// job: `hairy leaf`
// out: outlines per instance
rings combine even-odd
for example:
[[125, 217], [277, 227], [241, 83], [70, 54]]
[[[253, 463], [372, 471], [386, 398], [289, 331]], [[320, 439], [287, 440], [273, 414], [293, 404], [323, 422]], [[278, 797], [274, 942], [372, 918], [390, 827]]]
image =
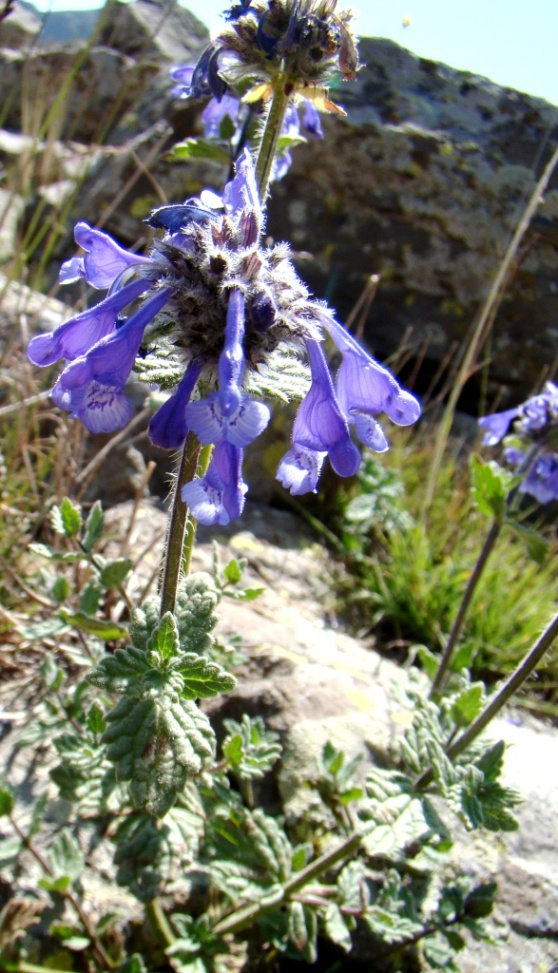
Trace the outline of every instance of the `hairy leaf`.
[[172, 806], [188, 780], [197, 774], [213, 760], [215, 748], [214, 733], [206, 716], [191, 702], [180, 699], [170, 686], [161, 686], [154, 692], [147, 691], [141, 698], [124, 697], [107, 716], [107, 729], [102, 738], [107, 747], [107, 756], [115, 765], [117, 779], [130, 782], [130, 793], [135, 806], [145, 808], [156, 817], [163, 817]]
[[261, 717], [252, 718], [244, 713], [241, 723], [231, 720], [223, 720], [224, 726], [228, 732], [223, 745], [223, 753], [232, 771], [241, 779], [257, 779], [262, 777], [269, 771], [281, 754], [281, 747], [278, 741], [278, 735], [272, 731], [267, 730]]

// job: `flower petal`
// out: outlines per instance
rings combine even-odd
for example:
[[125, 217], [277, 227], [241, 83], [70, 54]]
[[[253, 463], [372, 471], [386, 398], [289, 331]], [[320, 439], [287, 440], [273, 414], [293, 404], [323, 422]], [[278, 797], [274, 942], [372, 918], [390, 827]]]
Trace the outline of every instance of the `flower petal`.
[[71, 361], [85, 354], [98, 342], [114, 332], [119, 312], [148, 289], [150, 285], [147, 280], [138, 280], [124, 287], [95, 306], [79, 314], [61, 325], [54, 331], [35, 336], [28, 345], [28, 356], [33, 363], [43, 367], [49, 365], [62, 358]]
[[276, 477], [283, 486], [294, 496], [302, 495], [311, 492], [316, 492], [317, 483], [325, 457], [327, 453], [309, 449], [295, 444], [285, 455], [282, 459], [277, 470]]
[[149, 423], [149, 434], [152, 442], [157, 446], [164, 449], [179, 449], [184, 442], [188, 433], [188, 428], [186, 420], [186, 407], [202, 369], [202, 363], [194, 360], [189, 365], [176, 391], [158, 410]]
[[481, 444], [490, 446], [495, 445], [505, 436], [511, 423], [519, 414], [519, 410], [515, 408], [480, 418], [478, 422], [479, 426], [486, 431], [486, 433]]

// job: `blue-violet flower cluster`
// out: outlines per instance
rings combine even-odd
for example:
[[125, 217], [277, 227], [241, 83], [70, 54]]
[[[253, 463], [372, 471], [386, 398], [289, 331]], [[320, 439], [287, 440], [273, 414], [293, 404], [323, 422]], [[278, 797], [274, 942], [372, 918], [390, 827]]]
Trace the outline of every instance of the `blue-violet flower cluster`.
[[[205, 524], [225, 524], [241, 514], [247, 487], [242, 478], [243, 450], [265, 429], [270, 417], [269, 406], [247, 394], [247, 379], [272, 366], [281, 350], [307, 351], [312, 382], [299, 408], [293, 428], [292, 446], [279, 464], [278, 480], [295, 495], [314, 491], [326, 456], [340, 476], [354, 475], [362, 460], [350, 433], [353, 427], [361, 442], [380, 453], [389, 445], [376, 417], [383, 413], [400, 426], [415, 422], [421, 412], [417, 399], [401, 388], [390, 372], [369, 356], [322, 302], [312, 299], [293, 268], [286, 245], [262, 245], [263, 217], [251, 155], [245, 149], [237, 161], [235, 177], [226, 185], [222, 198], [208, 192], [183, 204], [159, 208], [149, 221], [164, 231], [147, 257], [126, 251], [103, 232], [78, 222], [74, 236], [85, 254], [67, 261], [61, 268], [61, 281], [84, 279], [94, 287], [108, 290], [103, 300], [51, 331], [31, 339], [28, 354], [33, 363], [45, 367], [64, 357], [66, 364], [52, 391], [55, 404], [79, 418], [90, 431], [109, 433], [125, 425], [133, 411], [124, 389], [138, 355], [155, 355], [162, 339], [182, 365], [173, 393], [150, 420], [150, 436], [155, 444], [172, 451], [181, 447], [190, 431], [215, 450], [206, 474], [183, 487], [183, 497], [197, 519]], [[330, 335], [343, 357], [333, 381], [321, 344], [324, 332]]]
[[[558, 499], [558, 385], [547, 381], [542, 393], [532, 397], [518, 407], [481, 418], [478, 423], [485, 431], [483, 445], [496, 445], [504, 438], [512, 425], [515, 440], [504, 449], [504, 457], [509, 464], [517, 468], [528, 464], [524, 478], [519, 486], [519, 490], [533, 496], [542, 504]], [[532, 451], [531, 463], [528, 458]]]

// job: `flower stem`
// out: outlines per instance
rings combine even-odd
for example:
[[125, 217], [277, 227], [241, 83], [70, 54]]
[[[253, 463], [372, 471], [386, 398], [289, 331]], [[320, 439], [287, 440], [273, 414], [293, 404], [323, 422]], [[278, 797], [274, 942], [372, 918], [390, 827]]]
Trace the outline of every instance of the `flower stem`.
[[269, 110], [260, 144], [256, 166], [256, 178], [262, 203], [264, 202], [267, 192], [274, 160], [286, 110], [288, 105], [289, 96], [285, 91], [286, 85], [284, 76], [280, 75], [274, 85], [273, 97]]
[[503, 523], [499, 520], [494, 520], [487, 535], [479, 557], [471, 574], [439, 663], [429, 694], [431, 698], [441, 690], [445, 681], [448, 669], [454, 649], [462, 629], [466, 614], [478, 583], [501, 530]]
[[[452, 759], [461, 754], [486, 727], [532, 673], [554, 641], [558, 636], [558, 613], [551, 621], [541, 636], [516, 669], [505, 682], [483, 711], [467, 728], [456, 741], [446, 749], [447, 756]], [[415, 790], [424, 789], [433, 779], [434, 774], [431, 767], [414, 783]]]
[[[188, 520], [188, 507], [181, 498], [182, 487], [194, 478], [202, 446], [195, 435], [190, 432], [183, 447], [177, 475], [167, 536], [167, 543], [161, 594], [161, 616], [167, 612], [175, 609], [177, 592], [183, 564], [185, 542]], [[195, 522], [188, 526], [189, 555], [186, 561], [189, 568], [195, 533]]]

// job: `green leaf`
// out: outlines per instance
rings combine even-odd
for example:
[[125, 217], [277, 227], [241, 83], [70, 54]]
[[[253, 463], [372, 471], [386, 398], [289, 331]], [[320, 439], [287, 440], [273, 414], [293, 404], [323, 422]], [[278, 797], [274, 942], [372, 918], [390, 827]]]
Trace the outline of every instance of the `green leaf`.
[[107, 758], [115, 764], [117, 779], [130, 782], [130, 793], [135, 806], [145, 809], [156, 817], [163, 817], [172, 806], [188, 780], [195, 776], [213, 760], [215, 748], [214, 734], [208, 719], [192, 702], [179, 699], [172, 685], [162, 685], [155, 695], [148, 689], [142, 698], [123, 697], [112, 711], [107, 714], [107, 728], [102, 739], [107, 747]]
[[230, 153], [224, 148], [215, 143], [211, 143], [199, 138], [189, 138], [175, 145], [170, 152], [166, 154], [165, 160], [171, 162], [181, 162], [188, 159], [204, 159], [227, 165], [230, 163]]
[[48, 858], [53, 874], [40, 880], [39, 885], [45, 889], [62, 893], [66, 892], [74, 880], [78, 878], [84, 868], [84, 859], [78, 842], [68, 828], [63, 828], [55, 837], [50, 846]]
[[42, 679], [46, 686], [55, 691], [60, 688], [64, 680], [64, 673], [62, 669], [57, 666], [52, 656], [46, 654], [40, 668], [40, 674]]
[[352, 941], [349, 929], [338, 905], [331, 901], [327, 906], [323, 920], [326, 934], [331, 941], [348, 953], [352, 948]]
[[87, 718], [87, 727], [92, 733], [101, 734], [105, 731], [106, 725], [103, 708], [101, 706], [98, 702], [93, 702]]
[[132, 568], [132, 562], [128, 559], [123, 558], [107, 563], [102, 569], [100, 575], [100, 582], [106, 588], [118, 588], [123, 582]]
[[6, 782], [2, 782], [0, 785], [0, 817], [9, 815], [12, 813], [15, 803], [16, 795], [14, 789]]
[[85, 587], [80, 594], [79, 605], [79, 611], [88, 616], [94, 616], [98, 610], [103, 592], [101, 587], [96, 579], [92, 579]]
[[288, 937], [290, 942], [307, 963], [314, 964], [317, 959], [317, 919], [315, 911], [298, 901], [290, 902], [288, 909]]
[[223, 141], [228, 141], [233, 138], [237, 130], [237, 127], [234, 121], [229, 114], [226, 114], [221, 121], [219, 127], [219, 138]]
[[114, 622], [92, 618], [81, 611], [72, 613], [65, 610], [61, 609], [59, 613], [64, 622], [84, 633], [93, 635], [105, 641], [116, 640], [124, 637], [128, 634], [127, 629]]
[[51, 512], [51, 522], [54, 530], [58, 533], [63, 534], [69, 538], [75, 537], [80, 531], [82, 524], [82, 519], [80, 510], [68, 498], [64, 498], [60, 507], [54, 506]]
[[267, 730], [261, 717], [251, 718], [245, 713], [241, 723], [231, 720], [223, 720], [224, 727], [228, 731], [222, 749], [231, 770], [241, 779], [257, 779], [262, 777], [269, 771], [281, 754], [281, 747], [276, 733]]
[[483, 707], [484, 697], [484, 685], [481, 683], [475, 683], [460, 693], [455, 700], [451, 708], [451, 713], [452, 717], [458, 726], [463, 727], [468, 726], [480, 713]]
[[226, 580], [231, 584], [238, 584], [242, 577], [242, 569], [237, 559], [231, 559], [224, 569], [224, 575]]
[[58, 576], [55, 580], [52, 586], [51, 591], [52, 596], [57, 603], [60, 604], [64, 602], [69, 596], [71, 592], [71, 587], [67, 578], [63, 576]]
[[167, 612], [161, 619], [148, 642], [148, 652], [155, 653], [165, 662], [174, 658], [180, 653], [180, 648], [178, 630], [176, 620], [171, 612]]
[[93, 505], [86, 520], [85, 529], [82, 545], [86, 552], [90, 552], [97, 542], [101, 539], [104, 525], [104, 517], [101, 502], [97, 500]]
[[235, 595], [236, 600], [240, 601], [244, 601], [249, 603], [255, 600], [260, 597], [266, 592], [266, 588], [247, 588], [240, 592], [237, 592]]
[[492, 517], [498, 522], [502, 522], [506, 512], [506, 499], [513, 482], [513, 475], [493, 461], [485, 463], [478, 455], [472, 454], [471, 459], [472, 489], [473, 497], [479, 509], [484, 513]]
[[214, 696], [221, 692], [231, 691], [236, 686], [236, 679], [222, 668], [219, 664], [209, 661], [205, 658], [190, 654], [183, 656], [175, 670], [181, 674], [184, 680], [184, 685], [180, 695], [186, 699], [206, 698]]
[[495, 897], [498, 887], [496, 882], [485, 882], [477, 887], [466, 896], [464, 907], [467, 916], [476, 919], [485, 918], [491, 914], [493, 910], [495, 902]]

